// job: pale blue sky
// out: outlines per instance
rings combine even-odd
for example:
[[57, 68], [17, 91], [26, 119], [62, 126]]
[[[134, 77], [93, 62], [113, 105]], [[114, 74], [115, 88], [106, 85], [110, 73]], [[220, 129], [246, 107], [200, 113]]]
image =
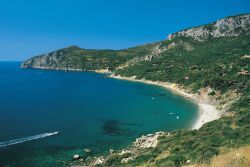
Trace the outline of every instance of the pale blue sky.
[[0, 60], [24, 60], [33, 56], [70, 45], [77, 45], [83, 48], [101, 48], [118, 49], [160, 40], [164, 39], [167, 34], [186, 28], [211, 22], [226, 16], [250, 12], [250, 0], [174, 0], [170, 1], [166, 0], [35, 0], [0, 0]]

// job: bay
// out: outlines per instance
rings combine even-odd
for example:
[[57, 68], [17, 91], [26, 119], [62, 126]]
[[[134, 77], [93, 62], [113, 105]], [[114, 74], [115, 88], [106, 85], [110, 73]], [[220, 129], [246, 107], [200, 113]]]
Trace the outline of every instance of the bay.
[[0, 166], [52, 166], [61, 166], [60, 161], [71, 161], [73, 154], [79, 154], [84, 156], [83, 148], [89, 148], [93, 151], [92, 155], [107, 153], [109, 149], [119, 149], [127, 146], [133, 142], [136, 138], [144, 134], [153, 133], [157, 131], [170, 131], [185, 128], [191, 128], [198, 116], [198, 109], [197, 105], [183, 97], [175, 94], [170, 91], [158, 86], [120, 80], [109, 78], [105, 75], [89, 72], [71, 72], [47, 70], [29, 69], [20, 69], [21, 62], [0, 62], [0, 143], [17, 139], [21, 139], [47, 133], [59, 132], [59, 134], [48, 136], [34, 140], [30, 140], [17, 144], [0, 147]]

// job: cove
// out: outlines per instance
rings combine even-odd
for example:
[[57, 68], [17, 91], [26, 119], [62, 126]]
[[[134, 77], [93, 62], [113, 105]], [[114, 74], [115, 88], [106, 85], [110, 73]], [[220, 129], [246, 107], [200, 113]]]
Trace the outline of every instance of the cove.
[[[36, 137], [40, 135], [45, 137], [34, 140], [29, 140], [25, 142], [0, 148], [0, 166], [35, 166], [61, 166], [63, 161], [70, 161], [74, 154], [83, 154], [83, 148], [89, 148], [93, 151], [92, 154], [104, 153], [109, 151], [109, 149], [119, 149], [125, 147], [142, 135], [159, 131], [170, 131], [185, 128], [191, 128], [198, 116], [198, 109], [197, 105], [183, 97], [175, 94], [170, 91], [158, 86], [109, 78], [105, 75], [89, 72], [71, 72], [30, 69], [20, 69], [20, 62], [0, 62], [0, 143], [17, 139], [32, 139], [27, 136]], [[52, 132], [60, 132], [56, 135], [44, 135]]]

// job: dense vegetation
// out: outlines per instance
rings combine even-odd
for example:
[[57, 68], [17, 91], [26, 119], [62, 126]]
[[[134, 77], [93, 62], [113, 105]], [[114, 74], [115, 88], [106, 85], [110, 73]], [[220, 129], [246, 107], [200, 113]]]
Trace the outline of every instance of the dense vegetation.
[[[188, 38], [179, 38], [162, 42], [162, 47], [174, 42], [176, 43], [175, 47], [167, 51], [150, 61], [143, 61], [123, 69], [116, 71], [116, 73], [125, 76], [136, 76], [137, 78], [158, 81], [166, 81], [181, 84], [195, 92], [201, 88], [209, 86], [222, 94], [230, 90], [235, 90], [237, 93], [242, 94], [240, 99], [232, 105], [228, 112], [231, 114], [220, 119], [206, 124], [198, 130], [180, 130], [171, 133], [171, 136], [164, 136], [160, 138], [160, 142], [156, 148], [147, 150], [143, 150], [137, 158], [124, 166], [134, 166], [146, 164], [150, 166], [180, 166], [190, 160], [191, 162], [200, 163], [208, 162], [212, 157], [230, 148], [235, 148], [250, 144], [250, 78], [249, 74], [243, 74], [242, 71], [249, 71], [250, 59], [242, 57], [250, 52], [250, 35], [244, 34], [238, 37], [211, 39], [205, 42], [198, 42]], [[114, 160], [111, 156], [109, 160], [111, 165], [116, 166], [121, 165], [119, 160]], [[167, 152], [169, 156], [164, 156]], [[187, 49], [187, 46], [193, 49]]]
[[243, 34], [238, 37], [231, 37], [212, 39], [205, 42], [198, 42], [188, 38], [183, 38], [185, 37], [174, 39], [173, 41], [169, 40], [162, 42], [161, 47], [165, 47], [174, 43], [174, 47], [162, 53], [150, 61], [143, 61], [123, 69], [116, 71], [116, 73], [125, 76], [136, 76], [137, 78], [158, 81], [164, 81], [181, 84], [189, 87], [195, 90], [205, 87], [210, 86], [216, 90], [220, 90], [224, 92], [228, 90], [238, 90], [244, 92], [249, 85], [249, 75], [239, 74], [243, 71], [250, 71], [249, 63], [250, 65], [250, 58], [244, 58], [244, 55], [249, 54], [250, 48], [250, 34]]
[[[188, 159], [193, 162], [197, 162], [202, 163], [206, 162], [215, 155], [217, 155], [221, 152], [225, 151], [229, 148], [235, 148], [250, 144], [250, 129], [249, 121], [250, 123], [249, 105], [247, 105], [243, 108], [236, 108], [236, 113], [235, 116], [227, 117], [214, 121], [204, 125], [201, 129], [192, 131], [188, 130], [181, 130], [173, 132], [171, 136], [164, 136], [160, 138], [160, 142], [156, 148], [149, 150], [144, 152], [133, 161], [130, 162], [130, 165], [133, 166], [144, 164], [150, 164], [158, 166], [166, 164], [174, 164], [174, 166], [179, 166], [186, 163]], [[169, 153], [168, 156], [162, 156], [162, 158], [158, 158], [166, 153], [166, 151]], [[241, 112], [237, 112], [238, 109], [242, 110]], [[120, 163], [116, 164], [111, 164], [116, 166]]]
[[26, 68], [39, 67], [46, 67], [54, 69], [60, 69], [64, 70], [73, 69], [77, 69], [85, 71], [88, 70], [107, 69], [112, 70], [130, 60], [135, 57], [140, 57], [145, 55], [152, 48], [157, 44], [156, 43], [152, 44], [149, 44], [141, 46], [131, 48], [117, 51], [113, 50], [102, 50], [86, 49], [82, 49], [76, 46], [72, 46], [54, 51], [44, 55], [37, 56], [28, 60], [21, 65]]
[[[227, 110], [228, 114], [220, 119], [206, 124], [198, 130], [180, 130], [172, 132], [170, 136], [164, 135], [159, 139], [159, 143], [156, 148], [139, 150], [137, 157], [125, 164], [121, 164], [121, 159], [131, 156], [130, 153], [122, 156], [115, 154], [108, 156], [105, 166], [135, 166], [139, 165], [158, 166], [180, 166], [189, 162], [194, 163], [207, 162], [214, 156], [231, 148], [235, 148], [250, 144], [250, 66], [250, 31], [247, 29], [239, 35], [214, 38], [210, 37], [204, 41], [198, 41], [186, 36], [177, 36], [172, 39], [127, 49], [117, 51], [111, 50], [91, 50], [81, 49], [77, 47], [71, 47], [34, 58], [29, 60], [22, 65], [25, 67], [35, 67], [38, 65], [43, 67], [62, 68], [72, 68], [86, 70], [108, 69], [118, 75], [130, 77], [134, 75], [138, 79], [176, 83], [195, 93], [202, 88], [211, 87], [214, 91], [208, 95], [219, 99], [229, 92], [234, 92], [239, 95], [239, 99]], [[207, 28], [212, 29], [213, 25], [206, 25]], [[214, 95], [219, 92], [220, 98]], [[40, 60], [45, 57], [45, 62]], [[239, 26], [235, 31], [239, 32]], [[55, 56], [53, 60], [50, 57]]]

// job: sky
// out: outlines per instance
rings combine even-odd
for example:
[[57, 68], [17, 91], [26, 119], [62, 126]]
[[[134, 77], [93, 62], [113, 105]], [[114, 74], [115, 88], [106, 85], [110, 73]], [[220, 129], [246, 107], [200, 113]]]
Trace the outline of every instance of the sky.
[[244, 13], [250, 13], [250, 0], [153, 0], [0, 0], [0, 61], [22, 61], [28, 58], [54, 50], [72, 45], [76, 45], [82, 48], [91, 49], [120, 49], [165, 39], [168, 34], [190, 27], [204, 24], [212, 22], [224, 17]]

